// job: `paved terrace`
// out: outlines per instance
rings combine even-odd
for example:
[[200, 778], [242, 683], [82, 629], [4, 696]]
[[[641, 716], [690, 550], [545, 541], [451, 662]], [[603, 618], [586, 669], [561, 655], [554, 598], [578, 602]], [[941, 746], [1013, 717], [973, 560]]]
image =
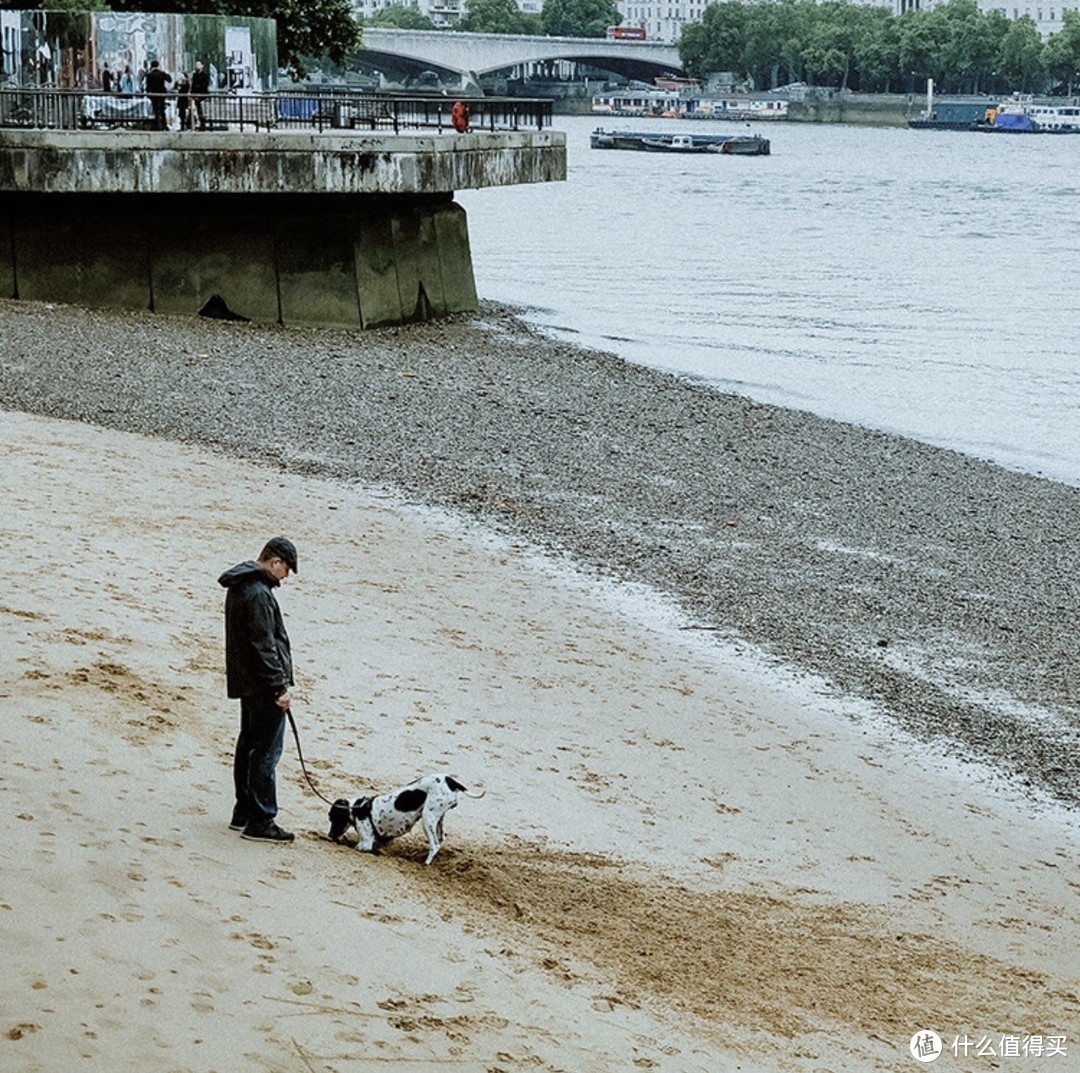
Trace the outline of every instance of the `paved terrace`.
[[506, 114], [517, 129], [496, 128], [497, 103], [474, 102], [474, 120], [486, 128], [458, 135], [446, 125], [450, 102], [434, 110], [424, 101], [428, 125], [409, 129], [400, 115], [381, 118], [399, 129], [311, 129], [315, 117], [269, 129], [229, 122], [230, 129], [180, 132], [137, 129], [36, 129], [27, 123], [25, 108], [16, 113], [17, 126], [0, 127], [0, 296], [183, 313], [218, 312], [257, 320], [366, 327], [475, 309], [476, 299], [465, 214], [452, 198], [457, 189], [563, 180], [566, 175], [565, 135], [531, 122], [525, 130], [515, 109]]

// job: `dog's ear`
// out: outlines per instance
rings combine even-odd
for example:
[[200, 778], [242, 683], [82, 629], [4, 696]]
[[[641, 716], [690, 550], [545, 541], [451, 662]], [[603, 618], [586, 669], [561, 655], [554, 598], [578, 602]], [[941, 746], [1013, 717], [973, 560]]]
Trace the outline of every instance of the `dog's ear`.
[[337, 799], [329, 811], [330, 830], [328, 836], [333, 842], [338, 842], [352, 821], [350, 803], [344, 799]]

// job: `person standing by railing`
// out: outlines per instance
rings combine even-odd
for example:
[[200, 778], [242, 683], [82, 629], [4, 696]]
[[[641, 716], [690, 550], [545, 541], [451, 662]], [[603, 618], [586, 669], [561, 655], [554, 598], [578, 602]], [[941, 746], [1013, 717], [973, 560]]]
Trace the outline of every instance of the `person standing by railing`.
[[198, 119], [200, 130], [206, 130], [207, 126], [203, 109], [205, 98], [209, 91], [210, 85], [210, 75], [201, 61], [196, 61], [195, 68], [191, 80], [191, 89], [192, 99]]
[[466, 133], [471, 131], [471, 118], [469, 106], [465, 102], [457, 100], [451, 110], [451, 121], [454, 128], [458, 133]]
[[160, 67], [159, 61], [155, 59], [151, 63], [146, 78], [146, 89], [149, 96], [153, 112], [154, 129], [163, 131], [167, 129], [166, 116], [166, 100], [165, 93], [167, 85], [172, 81], [172, 77]]
[[119, 77], [118, 82], [119, 92], [121, 96], [133, 96], [135, 89], [135, 81], [134, 76], [129, 65], [126, 65], [123, 72]]
[[180, 131], [187, 130], [192, 126], [191, 107], [191, 84], [187, 72], [181, 72], [176, 81], [177, 105]]

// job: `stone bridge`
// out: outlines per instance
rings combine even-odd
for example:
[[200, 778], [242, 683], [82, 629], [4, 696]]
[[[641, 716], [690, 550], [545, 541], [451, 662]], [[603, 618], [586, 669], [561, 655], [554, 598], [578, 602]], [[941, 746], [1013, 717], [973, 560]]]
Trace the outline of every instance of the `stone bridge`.
[[684, 73], [678, 51], [674, 45], [645, 41], [618, 41], [601, 38], [554, 37], [395, 29], [364, 27], [362, 60], [378, 68], [382, 59], [397, 67], [405, 64], [417, 71], [424, 68], [466, 76], [470, 73], [477, 76], [522, 64], [559, 60], [587, 63], [627, 77], [651, 81], [656, 75]]

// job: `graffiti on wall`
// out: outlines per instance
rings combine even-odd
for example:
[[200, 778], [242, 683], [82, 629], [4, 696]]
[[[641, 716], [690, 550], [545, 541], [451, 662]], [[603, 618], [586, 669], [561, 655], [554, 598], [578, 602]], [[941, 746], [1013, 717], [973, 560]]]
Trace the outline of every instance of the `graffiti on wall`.
[[210, 72], [210, 92], [237, 93], [274, 92], [278, 70], [275, 20], [232, 16], [158, 14], [118, 12], [4, 11], [0, 12], [0, 86], [45, 87], [120, 94], [143, 93], [150, 64], [155, 60], [175, 77], [181, 72], [192, 73], [197, 60]]

